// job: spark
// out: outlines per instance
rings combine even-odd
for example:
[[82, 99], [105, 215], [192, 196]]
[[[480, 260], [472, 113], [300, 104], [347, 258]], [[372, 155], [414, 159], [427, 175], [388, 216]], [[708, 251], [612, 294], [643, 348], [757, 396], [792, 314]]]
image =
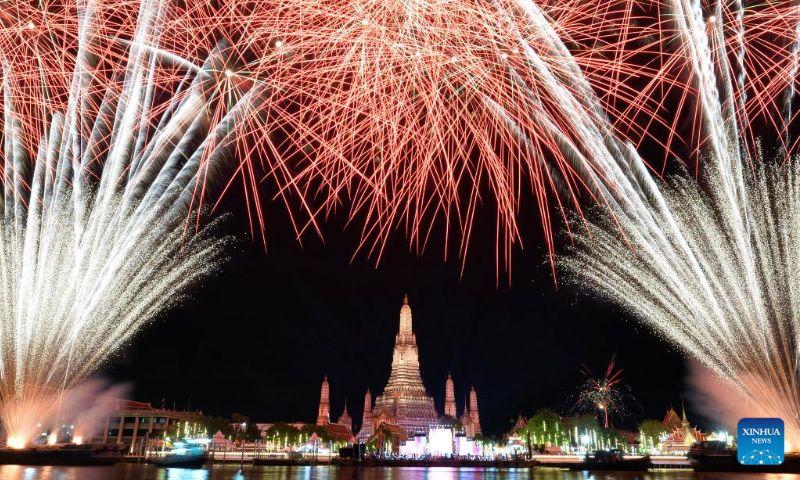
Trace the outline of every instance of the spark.
[[583, 365], [581, 371], [588, 379], [571, 398], [573, 405], [570, 410], [582, 413], [597, 413], [605, 428], [613, 427], [612, 421], [613, 417], [622, 418], [629, 416], [627, 404], [631, 403], [636, 404], [635, 400], [630, 393], [630, 388], [622, 384], [621, 378], [622, 370], [617, 370], [615, 366], [615, 357], [613, 357], [605, 371], [603, 376], [599, 378], [595, 376], [589, 368]]
[[[797, 10], [789, 1], [745, 9], [740, 2], [717, 3], [723, 13], [704, 20], [700, 1], [672, 0], [659, 4], [660, 11], [677, 19], [652, 39], [664, 58], [671, 58], [652, 73], [652, 89], [675, 89], [682, 99], [675, 111], [674, 124], [690, 125], [687, 144], [703, 159], [697, 170], [703, 182], [693, 180], [691, 174], [678, 175], [665, 186], [637, 160], [632, 171], [619, 178], [635, 187], [618, 196], [614, 211], [602, 213], [575, 237], [576, 251], [561, 263], [574, 279], [621, 306], [712, 371], [738, 394], [748, 416], [784, 418], [789, 444], [800, 445], [800, 397], [798, 372], [800, 330], [798, 292], [800, 288], [798, 244], [795, 234], [800, 228], [800, 168], [791, 103], [782, 103], [794, 94]], [[777, 154], [764, 155], [761, 145], [765, 138], [776, 145]], [[724, 18], [731, 28], [722, 28]], [[662, 143], [670, 149], [670, 139]]]
[[[223, 247], [229, 240], [208, 234], [213, 221], [191, 228], [200, 214], [195, 194], [206, 177], [226, 159], [230, 147], [223, 141], [244, 105], [234, 102], [219, 106], [207, 76], [157, 53], [159, 45], [143, 45], [144, 39], [155, 40], [157, 9], [144, 9], [141, 15], [124, 16], [129, 5], [99, 2], [81, 19], [85, 31], [102, 31], [112, 17], [120, 35], [135, 40], [125, 43], [100, 35], [79, 35], [71, 4], [46, 3], [51, 10], [42, 29], [63, 33], [37, 39], [35, 48], [19, 42], [15, 34], [2, 30], [8, 10], [0, 10], [0, 145], [0, 332], [0, 416], [12, 447], [21, 448], [42, 432], [39, 425], [55, 416], [63, 396], [89, 376], [148, 323], [183, 300], [195, 283], [211, 274], [223, 259]], [[10, 12], [33, 17], [22, 3]], [[199, 64], [216, 64], [213, 55]], [[56, 434], [46, 435], [48, 443], [56, 442]]]

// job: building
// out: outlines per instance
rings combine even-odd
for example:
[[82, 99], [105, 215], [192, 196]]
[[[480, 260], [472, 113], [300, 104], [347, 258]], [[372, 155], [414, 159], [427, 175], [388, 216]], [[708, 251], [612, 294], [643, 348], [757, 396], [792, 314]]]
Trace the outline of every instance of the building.
[[[429, 396], [421, 378], [418, 348], [413, 330], [412, 315], [407, 296], [405, 296], [400, 312], [399, 327], [393, 352], [390, 377], [382, 394], [377, 396], [373, 407], [371, 391], [367, 389], [365, 394], [361, 428], [354, 440], [360, 443], [367, 443], [377, 438], [380, 431], [381, 443], [385, 441], [396, 452], [400, 445], [410, 438], [429, 435], [429, 430], [432, 426], [441, 424], [433, 399]], [[330, 393], [328, 380], [326, 375], [321, 388], [317, 425], [339, 425], [352, 432], [353, 422], [347, 411], [346, 400], [344, 412], [335, 424], [330, 424]], [[469, 396], [470, 408], [465, 404], [462, 422], [466, 421], [464, 431], [452, 432], [453, 438], [465, 433], [470, 439], [481, 432], [476, 391], [472, 388]], [[445, 398], [445, 416], [457, 419], [454, 384], [452, 376], [448, 374]]]
[[448, 372], [448, 377], [446, 382], [445, 403], [445, 416], [451, 417], [460, 421], [468, 438], [473, 438], [477, 435], [481, 435], [482, 431], [480, 425], [480, 420], [477, 399], [477, 395], [473, 385], [471, 388], [469, 399], [469, 408], [466, 401], [462, 415], [459, 420], [456, 407], [454, 390], [454, 382], [451, 375]]
[[333, 437], [335, 442], [342, 443], [351, 443], [355, 441], [355, 437], [352, 432], [351, 428], [347, 425], [336, 423], [330, 423], [325, 426], [326, 431]]
[[347, 411], [347, 400], [345, 399], [344, 411], [337, 421], [337, 424], [345, 426], [352, 432], [353, 422]]
[[457, 417], [456, 405], [454, 389], [454, 383], [451, 375], [448, 372], [448, 377], [446, 381], [446, 388], [444, 410], [444, 415], [455, 419], [459, 417]]
[[318, 414], [316, 425], [320, 426], [330, 424], [330, 412], [329, 389], [328, 378], [327, 380], [327, 373], [322, 383]]
[[322, 426], [335, 438], [337, 442], [351, 442], [355, 440], [352, 430], [352, 420], [347, 411], [346, 400], [343, 413], [339, 418], [337, 423], [330, 423], [330, 386], [326, 374], [321, 386], [320, 403], [319, 401], [318, 416], [316, 422], [316, 426]]
[[76, 437], [80, 435], [82, 443], [97, 444], [124, 444], [127, 451], [131, 453], [138, 453], [144, 451], [145, 442], [160, 439], [178, 423], [183, 422], [194, 422], [202, 416], [202, 412], [182, 412], [174, 410], [153, 408], [149, 403], [106, 397], [98, 397], [92, 410], [104, 412], [101, 417], [92, 419], [84, 432], [76, 432]]
[[706, 434], [702, 433], [698, 428], [692, 427], [687, 419], [685, 410], [684, 408], [680, 418], [674, 408], [670, 408], [667, 412], [663, 421], [663, 425], [668, 429], [668, 433], [662, 444], [662, 450], [666, 453], [671, 453], [682, 454], [687, 452], [693, 443], [706, 440]]
[[464, 405], [464, 409], [460, 418], [460, 421], [464, 429], [466, 435], [470, 438], [474, 438], [475, 434], [475, 430], [473, 424], [472, 415], [470, 414], [466, 399], [465, 400]]
[[409, 435], [418, 433], [426, 434], [429, 425], [437, 422], [438, 417], [433, 398], [428, 395], [420, 374], [419, 354], [415, 335], [412, 328], [412, 315], [407, 295], [400, 312], [400, 323], [393, 354], [390, 378], [382, 394], [376, 397], [372, 413], [372, 431], [377, 432], [379, 426], [385, 423], [398, 426]]
[[365, 395], [364, 405], [361, 428], [356, 438], [359, 443], [367, 443], [371, 437], [373, 432], [372, 427], [372, 403], [370, 390], [368, 388]]
[[473, 385], [470, 392], [470, 408], [469, 413], [472, 423], [474, 433], [471, 437], [482, 435], [478, 406], [477, 395]]

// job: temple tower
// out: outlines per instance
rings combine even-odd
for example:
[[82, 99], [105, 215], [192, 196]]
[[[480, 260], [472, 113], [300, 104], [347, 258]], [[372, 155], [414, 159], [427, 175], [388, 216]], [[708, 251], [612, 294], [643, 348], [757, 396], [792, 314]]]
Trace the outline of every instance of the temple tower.
[[365, 396], [361, 428], [357, 436], [357, 440], [361, 443], [365, 443], [372, 437], [372, 400], [370, 391], [368, 387]]
[[470, 405], [469, 414], [471, 418], [474, 430], [475, 435], [481, 435], [482, 433], [480, 423], [476, 391], [475, 390], [473, 385], [470, 394]]
[[329, 392], [329, 385], [326, 374], [321, 387], [321, 393], [317, 419], [316, 424], [319, 425], [326, 425], [330, 423], [330, 415]]
[[338, 418], [337, 424], [347, 426], [352, 433], [352, 427], [353, 425], [352, 420], [347, 411], [347, 401], [345, 398], [345, 402], [343, 414]]
[[467, 403], [467, 399], [465, 397], [464, 405], [464, 409], [461, 416], [460, 421], [464, 429], [465, 433], [468, 438], [474, 438], [475, 434], [472, 420]]
[[446, 394], [444, 408], [444, 415], [457, 419], [456, 405], [454, 393], [454, 383], [450, 373], [448, 373], [448, 377], [446, 383]]
[[421, 378], [419, 362], [418, 349], [413, 331], [411, 309], [406, 295], [400, 314], [400, 323], [393, 355], [391, 374], [383, 393], [376, 398], [375, 405], [372, 413], [373, 423], [373, 432], [383, 422], [399, 425], [406, 433], [426, 433], [429, 425], [436, 422], [438, 418], [433, 399], [428, 395]]

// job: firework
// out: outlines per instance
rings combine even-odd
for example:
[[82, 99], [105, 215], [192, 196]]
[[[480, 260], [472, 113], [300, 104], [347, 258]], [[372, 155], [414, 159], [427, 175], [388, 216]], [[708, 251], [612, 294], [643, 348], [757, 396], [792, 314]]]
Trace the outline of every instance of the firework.
[[621, 376], [622, 370], [616, 369], [614, 356], [607, 367], [602, 377], [596, 377], [589, 368], [583, 365], [581, 371], [587, 378], [586, 382], [579, 389], [573, 397], [573, 411], [583, 413], [593, 413], [599, 417], [605, 428], [613, 428], [612, 418], [623, 418], [628, 416], [627, 404], [635, 401], [631, 394], [628, 386], [622, 384]]
[[[224, 118], [213, 120], [214, 99], [209, 97], [208, 78], [203, 69], [164, 57], [147, 39], [153, 37], [160, 11], [145, 1], [137, 20], [130, 25], [129, 38], [108, 36], [103, 18], [108, 15], [122, 17], [122, 11], [105, 11], [102, 4], [80, 3], [72, 10], [26, 10], [19, 2], [0, 7], [0, 68], [2, 188], [0, 222], [0, 414], [11, 446], [24, 446], [37, 431], [37, 423], [53, 420], [63, 396], [136, 334], [143, 325], [181, 300], [189, 287], [212, 272], [221, 259], [224, 239], [187, 233], [187, 219], [193, 219], [193, 200], [205, 174], [222, 161], [227, 148], [221, 143], [238, 106], [232, 106]], [[163, 77], [183, 75], [181, 89], [161, 90], [170, 82]], [[73, 20], [77, 24], [60, 32], [81, 32], [76, 38], [56, 35], [58, 26]]]
[[[547, 242], [552, 250], [550, 203], [580, 207], [579, 197], [600, 197], [614, 160], [608, 157], [604, 145], [610, 133], [596, 88], [609, 87], [582, 75], [583, 59], [593, 57], [579, 54], [604, 34], [607, 24], [575, 2], [420, 0], [371, 1], [283, 0], [264, 20], [281, 48], [270, 58], [287, 66], [279, 82], [297, 112], [279, 118], [302, 155], [304, 168], [295, 178], [306, 190], [323, 191], [325, 211], [331, 211], [343, 202], [350, 205], [350, 216], [363, 225], [362, 247], [379, 256], [387, 238], [396, 228], [405, 227], [412, 248], [422, 251], [437, 221], [446, 226], [446, 240], [457, 237], [460, 255], [466, 255], [473, 220], [482, 202], [495, 206], [497, 215], [498, 263], [508, 262], [509, 247], [521, 239], [516, 219], [522, 196], [532, 193], [538, 205]], [[607, 94], [630, 99], [634, 95], [618, 87]], [[560, 39], [569, 37], [571, 49]]]
[[[658, 44], [672, 43], [664, 52], [689, 71], [678, 88], [697, 109], [691, 112], [692, 129], [701, 140], [696, 146], [701, 153], [701, 183], [682, 177], [674, 179], [672, 188], [659, 186], [642, 168], [634, 178], [640, 194], [622, 197], [612, 217], [605, 215], [577, 237], [578, 251], [563, 263], [581, 281], [621, 305], [691, 356], [699, 360], [740, 395], [750, 416], [784, 418], [787, 438], [793, 449], [800, 445], [800, 434], [797, 363], [800, 328], [798, 321], [798, 244], [794, 236], [800, 226], [798, 214], [800, 166], [799, 161], [786, 156], [794, 150], [792, 131], [797, 38], [784, 42], [781, 35], [790, 32], [773, 26], [775, 21], [797, 22], [797, 10], [782, 1], [746, 9], [741, 3], [717, 4], [709, 11], [704, 11], [700, 2], [686, 0], [663, 3], [672, 18]], [[765, 75], [748, 73], [748, 55], [755, 44], [775, 52], [774, 69]], [[755, 139], [756, 116], [769, 116], [765, 137], [775, 139], [768, 161], [761, 152], [761, 142]], [[750, 31], [743, 26], [756, 20], [750, 16], [761, 17], [765, 24]], [[670, 70], [665, 68], [653, 81], [664, 81]], [[788, 17], [778, 20], [773, 12], [785, 12]]]
[[[626, 99], [604, 97], [607, 110], [620, 135], [645, 149], [652, 156], [651, 165], [657, 165], [657, 156], [680, 158], [687, 165], [713, 151], [720, 158], [729, 154], [756, 157], [758, 140], [774, 147], [777, 154], [787, 158], [798, 152], [797, 125], [797, 98], [795, 84], [800, 64], [800, 11], [794, 1], [756, 2], [739, 0], [728, 2], [704, 2], [692, 0], [648, 0], [630, 2], [612, 14], [613, 20], [603, 16], [600, 20], [609, 26], [602, 41], [584, 53], [596, 61], [584, 61], [589, 76], [600, 76], [635, 94]], [[727, 145], [723, 137], [728, 135], [736, 141]], [[665, 165], [655, 171], [663, 174]]]
[[219, 244], [191, 235], [201, 226], [201, 209], [238, 183], [251, 216], [253, 233], [265, 231], [259, 184], [271, 179], [278, 185], [277, 196], [289, 205], [293, 196], [307, 219], [291, 218], [299, 235], [316, 224], [316, 219], [347, 199], [351, 214], [364, 220], [364, 241], [379, 249], [389, 232], [405, 222], [409, 237], [423, 246], [439, 218], [461, 236], [465, 254], [473, 217], [487, 189], [498, 213], [498, 245], [509, 245], [519, 238], [514, 218], [523, 187], [535, 193], [549, 239], [548, 192], [554, 189], [575, 201], [582, 192], [605, 199], [604, 181], [617, 160], [605, 150], [609, 129], [591, 84], [581, 73], [580, 57], [573, 56], [558, 37], [566, 30], [581, 45], [598, 36], [603, 22], [587, 23], [588, 16], [562, 4], [515, 2], [420, 2], [410, 9], [405, 2], [336, 3], [323, 1], [234, 3], [151, 0], [37, 1], [0, 5], [0, 37], [3, 217], [3, 348], [1, 353], [5, 423], [24, 440], [33, 419], [44, 415], [31, 399], [52, 405], [50, 398], [81, 380], [146, 321], [169, 306], [174, 296], [212, 269]]
[[[259, 185], [269, 180], [277, 187], [277, 197], [288, 206], [298, 238], [307, 231], [319, 231], [317, 219], [342, 208], [363, 231], [360, 247], [379, 258], [389, 234], [404, 229], [410, 247], [423, 251], [436, 225], [444, 225], [445, 253], [456, 242], [462, 257], [467, 255], [473, 220], [483, 205], [496, 211], [497, 265], [509, 265], [511, 246], [522, 241], [516, 219], [523, 197], [533, 195], [549, 250], [553, 253], [552, 216], [594, 201], [608, 203], [608, 182], [617, 168], [606, 147], [613, 130], [603, 114], [615, 104], [636, 102], [637, 88], [585, 70], [608, 72], [599, 57], [615, 35], [628, 5], [622, 0], [587, 9], [581, 0], [541, 0], [465, 1], [460, 0], [376, 1], [279, 0], [238, 4], [205, 0], [188, 3], [165, 0], [60, 0], [0, 8], [0, 49], [11, 66], [3, 74], [26, 98], [17, 105], [23, 124], [18, 132], [29, 151], [37, 146], [47, 112], [64, 110], [72, 95], [83, 97], [73, 114], [87, 135], [82, 118], [92, 118], [109, 82], [148, 81], [142, 113], [151, 122], [174, 109], [175, 103], [159, 101], [165, 96], [180, 99], [194, 91], [202, 94], [206, 122], [232, 127], [213, 140], [236, 152], [228, 169], [208, 168], [208, 153], [199, 157], [201, 177], [193, 192], [192, 208], [218, 200], [208, 192], [209, 183], [220, 184], [223, 192], [240, 184], [254, 232], [264, 237], [265, 220]], [[139, 48], [139, 57], [157, 66], [146, 79], [129, 77], [120, 69], [132, 48]], [[642, 70], [615, 62], [613, 74], [631, 76]], [[140, 28], [142, 17], [149, 18], [148, 29]]]

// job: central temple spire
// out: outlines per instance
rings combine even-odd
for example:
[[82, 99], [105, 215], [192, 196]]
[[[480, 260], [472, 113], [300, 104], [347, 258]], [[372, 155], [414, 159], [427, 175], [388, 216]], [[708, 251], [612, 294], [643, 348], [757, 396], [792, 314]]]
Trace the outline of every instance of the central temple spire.
[[401, 308], [400, 317], [399, 336], [405, 339], [411, 336], [413, 336], [411, 308], [410, 308], [408, 300], [408, 295], [406, 294], [404, 298], [403, 307]]
[[399, 327], [392, 359], [392, 365], [390, 377], [382, 395], [378, 396], [373, 411], [373, 432], [377, 431], [377, 427], [384, 422], [398, 425], [408, 433], [422, 433], [427, 432], [428, 425], [435, 422], [439, 418], [434, 406], [433, 399], [428, 395], [421, 379], [418, 348], [412, 326], [412, 314], [406, 294], [401, 308]]

